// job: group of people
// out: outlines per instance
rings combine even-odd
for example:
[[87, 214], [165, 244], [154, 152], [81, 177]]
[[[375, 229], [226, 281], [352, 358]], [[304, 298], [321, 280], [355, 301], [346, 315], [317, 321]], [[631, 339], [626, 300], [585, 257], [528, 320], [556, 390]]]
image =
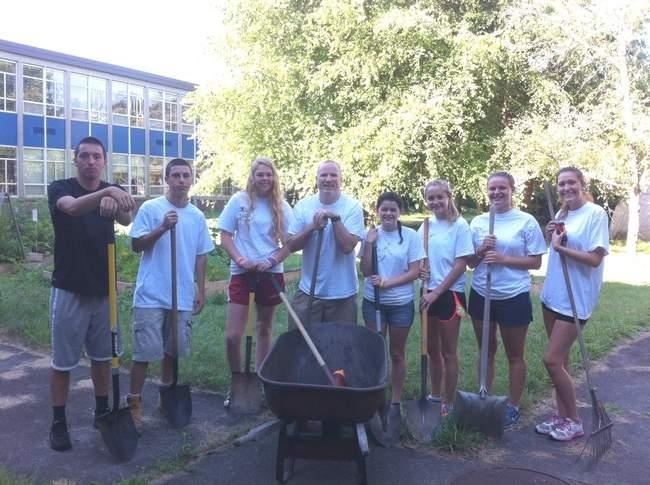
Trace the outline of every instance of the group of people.
[[[513, 206], [514, 178], [506, 172], [495, 172], [488, 177], [487, 194], [495, 213], [494, 232], [489, 231], [489, 214], [480, 214], [468, 224], [459, 214], [449, 182], [439, 179], [425, 184], [424, 199], [432, 214], [418, 231], [402, 226], [399, 219], [405, 205], [398, 193], [381, 193], [376, 204], [377, 227], [365, 228], [362, 204], [341, 190], [341, 167], [333, 159], [319, 163], [316, 175], [317, 193], [300, 200], [292, 209], [284, 199], [276, 166], [269, 158], [256, 158], [251, 166], [246, 188], [231, 197], [219, 218], [220, 241], [231, 260], [226, 329], [226, 354], [231, 372], [241, 372], [241, 348], [248, 312], [249, 292], [254, 292], [257, 318], [256, 361], [258, 368], [270, 350], [275, 309], [281, 301], [275, 287], [284, 287], [283, 262], [292, 252], [303, 251], [301, 278], [291, 304], [301, 322], [357, 322], [357, 258], [365, 280], [361, 313], [366, 326], [375, 331], [377, 310], [381, 317], [381, 332], [389, 337], [392, 404], [399, 407], [406, 373], [405, 347], [416, 314], [414, 281], [421, 278], [424, 289], [418, 310], [427, 313], [431, 392], [427, 399], [440, 402], [441, 414], [446, 415], [453, 409], [459, 371], [457, 350], [461, 319], [468, 312], [480, 348], [485, 297], [491, 300], [487, 390], [493, 385], [498, 326], [509, 364], [509, 390], [505, 422], [508, 427], [519, 421], [519, 407], [526, 381], [525, 345], [528, 328], [533, 319], [530, 269], [538, 269], [549, 244], [548, 270], [541, 296], [543, 316], [549, 342], [543, 359], [556, 391], [557, 410], [534, 430], [564, 442], [584, 435], [576, 407], [575, 389], [569, 373], [569, 352], [577, 334], [561, 268], [561, 258], [566, 260], [572, 280], [581, 325], [585, 325], [598, 301], [603, 275], [603, 258], [608, 252], [608, 223], [605, 211], [591, 202], [581, 170], [571, 167], [560, 169], [556, 180], [561, 209], [543, 231], [533, 217]], [[106, 243], [113, 239], [113, 220], [128, 226], [135, 206], [132, 198], [119, 186], [100, 181], [106, 154], [100, 141], [89, 136], [74, 150], [78, 177], [51, 183], [48, 193], [55, 233], [55, 266], [51, 304], [53, 421], [50, 437], [53, 450], [70, 449], [65, 410], [70, 370], [77, 365], [83, 344], [90, 359], [96, 398], [96, 417], [108, 412], [108, 364], [111, 354], [107, 315]], [[141, 205], [130, 232], [133, 250], [143, 253], [134, 294], [133, 331], [133, 364], [128, 402], [137, 427], [141, 422], [141, 394], [149, 362], [162, 360], [162, 384], [172, 381], [168, 322], [170, 305], [169, 238], [163, 237], [173, 226], [178, 233], [179, 332], [181, 357], [189, 352], [192, 316], [203, 308], [206, 256], [213, 248], [204, 217], [187, 199], [192, 179], [192, 167], [182, 159], [174, 159], [166, 167], [167, 194]], [[474, 269], [468, 301], [465, 296], [466, 267]], [[488, 266], [491, 272], [491, 289], [487, 295]], [[288, 329], [296, 325], [289, 316]], [[230, 406], [229, 392], [223, 406]]]

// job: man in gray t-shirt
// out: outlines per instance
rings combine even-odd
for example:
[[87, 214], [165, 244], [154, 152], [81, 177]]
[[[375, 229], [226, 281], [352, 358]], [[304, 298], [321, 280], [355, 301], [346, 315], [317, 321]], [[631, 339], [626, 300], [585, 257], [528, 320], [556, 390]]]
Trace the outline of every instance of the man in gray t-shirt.
[[[303, 250], [303, 263], [301, 280], [293, 300], [294, 309], [302, 322], [337, 322], [356, 323], [357, 309], [356, 298], [358, 283], [354, 250], [358, 243], [364, 236], [363, 212], [360, 202], [341, 192], [341, 171], [338, 163], [328, 159], [319, 165], [317, 171], [318, 194], [306, 197], [297, 203], [294, 209], [294, 216], [289, 228], [289, 246], [291, 251]], [[318, 233], [322, 228], [323, 237], [313, 303], [310, 316], [308, 312], [309, 295], [316, 257]], [[294, 323], [289, 317], [289, 327], [293, 329]]]

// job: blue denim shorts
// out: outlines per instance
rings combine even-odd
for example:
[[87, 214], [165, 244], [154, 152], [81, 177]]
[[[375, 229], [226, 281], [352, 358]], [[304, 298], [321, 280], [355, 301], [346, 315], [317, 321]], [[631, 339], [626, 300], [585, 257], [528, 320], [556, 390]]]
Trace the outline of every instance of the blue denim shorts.
[[[412, 325], [414, 318], [414, 302], [413, 301], [400, 305], [388, 305], [380, 304], [379, 308], [380, 312], [381, 322], [396, 327], [408, 328]], [[364, 298], [362, 302], [362, 313], [365, 322], [375, 322], [376, 313], [375, 312], [375, 303]]]

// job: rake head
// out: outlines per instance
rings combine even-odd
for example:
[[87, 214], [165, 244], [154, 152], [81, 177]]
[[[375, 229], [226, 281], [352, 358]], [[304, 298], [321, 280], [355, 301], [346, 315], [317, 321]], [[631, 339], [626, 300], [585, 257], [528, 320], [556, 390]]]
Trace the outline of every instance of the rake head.
[[589, 466], [595, 465], [600, 458], [612, 447], [612, 428], [613, 424], [603, 405], [598, 399], [596, 395], [595, 389], [591, 388], [590, 392], [592, 404], [592, 430], [589, 436], [582, 453], [589, 447]]

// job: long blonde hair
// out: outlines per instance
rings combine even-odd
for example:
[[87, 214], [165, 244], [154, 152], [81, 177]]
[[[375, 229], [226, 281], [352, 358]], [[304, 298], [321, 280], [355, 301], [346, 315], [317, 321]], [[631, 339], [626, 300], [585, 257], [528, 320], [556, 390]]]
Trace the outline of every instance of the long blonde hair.
[[436, 188], [441, 189], [445, 192], [448, 197], [449, 201], [447, 211], [447, 220], [450, 222], [454, 222], [460, 215], [460, 214], [454, 202], [452, 190], [450, 183], [446, 180], [442, 179], [437, 179], [428, 182], [425, 186], [424, 191], [424, 198], [426, 204], [426, 197], [427, 191], [431, 188]]
[[270, 234], [278, 243], [285, 244], [284, 235], [285, 231], [284, 224], [284, 212], [282, 192], [277, 170], [272, 159], [262, 157], [258, 157], [253, 160], [247, 183], [246, 189], [249, 199], [249, 213], [255, 208], [255, 203], [257, 196], [254, 185], [254, 176], [255, 172], [260, 165], [270, 168], [273, 174], [273, 182], [270, 197], [270, 202], [272, 218], [272, 226]]

